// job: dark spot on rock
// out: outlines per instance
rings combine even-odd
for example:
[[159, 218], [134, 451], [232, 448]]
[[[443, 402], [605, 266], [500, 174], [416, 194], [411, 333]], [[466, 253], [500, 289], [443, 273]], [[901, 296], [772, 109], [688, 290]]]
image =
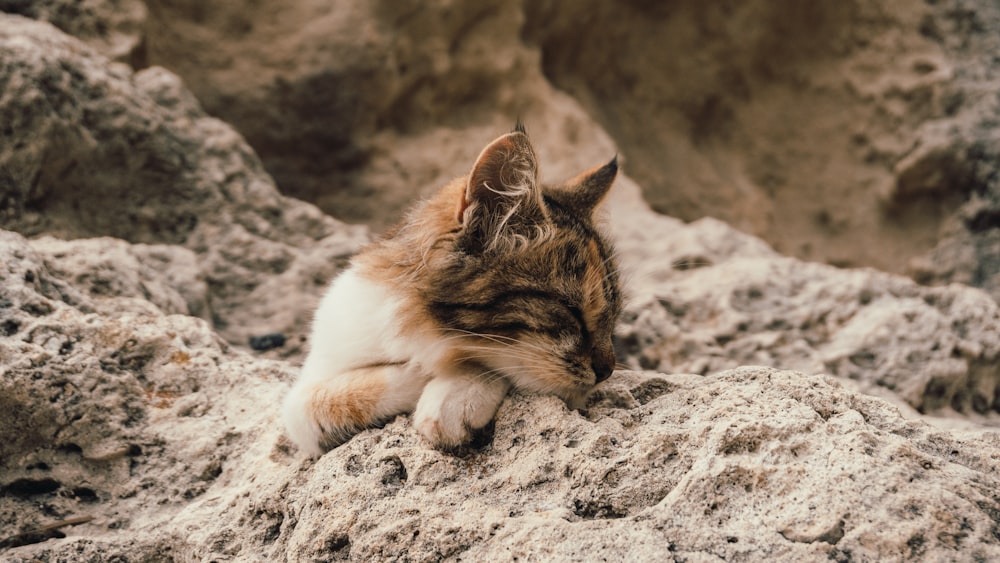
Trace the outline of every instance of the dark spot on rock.
[[6, 495], [20, 497], [27, 497], [37, 495], [47, 494], [57, 491], [61, 486], [60, 482], [50, 478], [37, 479], [23, 478], [14, 481], [4, 486], [0, 487], [0, 495]]
[[614, 519], [626, 517], [628, 515], [616, 509], [608, 503], [590, 500], [584, 501], [578, 499], [574, 501], [574, 507], [573, 512], [579, 517], [586, 520], [597, 519]]
[[356, 476], [361, 474], [364, 468], [363, 459], [358, 454], [353, 454], [344, 462], [344, 469], [349, 475]]
[[612, 340], [615, 353], [618, 358], [627, 358], [640, 352], [642, 348], [637, 334], [632, 333], [622, 336], [614, 335]]
[[850, 362], [859, 367], [867, 369], [871, 368], [875, 366], [877, 357], [874, 352], [867, 350], [861, 350], [851, 355], [848, 359]]
[[44, 316], [50, 314], [53, 309], [51, 305], [43, 301], [35, 301], [22, 305], [21, 310], [34, 316]]
[[281, 333], [270, 333], [265, 335], [252, 336], [248, 339], [248, 343], [251, 348], [257, 351], [265, 351], [284, 346], [286, 339], [285, 335]]
[[87, 487], [77, 487], [72, 490], [72, 496], [82, 502], [86, 502], [91, 503], [96, 502], [100, 499], [97, 493], [94, 489]]
[[83, 450], [79, 445], [72, 443], [69, 443], [61, 445], [57, 448], [60, 452], [74, 455], [82, 455]]
[[675, 270], [683, 271], [710, 266], [714, 263], [707, 257], [696, 255], [685, 255], [673, 262], [672, 265]]
[[268, 544], [273, 543], [280, 535], [281, 528], [284, 521], [284, 514], [280, 512], [274, 512], [263, 510], [258, 510], [255, 515], [257, 520], [267, 520], [267, 525], [264, 530], [262, 539], [263, 543]]
[[587, 397], [586, 409], [630, 409], [636, 407], [636, 402], [632, 395], [621, 390], [613, 388], [598, 388]]
[[390, 493], [394, 494], [402, 488], [408, 477], [407, 471], [401, 459], [397, 456], [392, 456], [380, 460], [381, 472], [381, 476], [380, 481]]
[[666, 380], [659, 378], [652, 378], [629, 390], [632, 395], [642, 406], [653, 400], [673, 390], [674, 386]]
[[7, 337], [16, 334], [20, 328], [20, 324], [16, 321], [12, 319], [9, 319], [0, 324], [0, 335]]
[[655, 370], [659, 368], [660, 362], [659, 358], [652, 357], [645, 354], [643, 354], [638, 357], [640, 367], [645, 370]]
[[351, 543], [349, 539], [346, 535], [335, 535], [328, 538], [324, 543], [324, 552], [328, 553], [332, 555], [336, 555], [340, 558], [346, 558], [350, 553]]
[[781, 331], [789, 329], [791, 327], [787, 321], [783, 319], [775, 319], [768, 323], [765, 328], [771, 331]]
[[210, 461], [204, 468], [198, 477], [200, 480], [207, 481], [211, 481], [217, 478], [222, 473], [224, 457], [222, 458], [217, 458]]
[[674, 303], [668, 299], [660, 297], [657, 300], [661, 307], [670, 314], [676, 317], [685, 317], [687, 310], [687, 306], [683, 304], [678, 304]]
[[992, 407], [986, 397], [978, 393], [974, 393], [971, 398], [972, 409], [979, 414], [988, 414]]
[[974, 233], [981, 233], [988, 230], [995, 229], [1000, 229], [1000, 209], [983, 209], [971, 217], [965, 220], [965, 224], [968, 230]]
[[72, 341], [67, 340], [67, 341], [63, 343], [60, 347], [59, 352], [60, 355], [65, 355], [73, 350], [74, 344]]

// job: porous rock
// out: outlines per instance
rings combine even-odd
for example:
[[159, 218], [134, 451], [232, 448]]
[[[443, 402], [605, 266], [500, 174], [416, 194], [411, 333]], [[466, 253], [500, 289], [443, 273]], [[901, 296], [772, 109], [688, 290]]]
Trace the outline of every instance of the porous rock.
[[984, 414], [1000, 412], [1000, 308], [988, 294], [955, 284], [929, 288], [902, 277], [867, 269], [841, 269], [780, 256], [755, 239], [710, 218], [670, 229], [668, 221], [654, 216], [646, 224], [632, 217], [622, 258], [631, 269], [628, 277], [634, 295], [617, 330], [618, 358], [635, 368], [706, 374], [747, 364], [779, 366], [811, 373], [824, 373], [857, 380], [865, 390], [887, 389], [923, 413], [949, 408], [959, 412]]
[[127, 63], [137, 67], [145, 65], [145, 35], [143, 31], [148, 11], [145, 3], [141, 0], [0, 0], [0, 12], [15, 14], [51, 23], [63, 31], [83, 41], [110, 59]]
[[3, 315], [15, 312], [20, 328], [2, 342], [3, 421], [0, 514], [11, 529], [23, 530], [83, 514], [93, 519], [63, 531], [68, 537], [6, 549], [8, 561], [104, 558], [189, 559], [504, 559], [715, 559], [980, 558], [1000, 557], [1000, 501], [997, 497], [1000, 443], [995, 433], [942, 431], [919, 421], [908, 421], [886, 402], [846, 390], [830, 377], [751, 366], [707, 376], [620, 372], [598, 388], [583, 412], [569, 411], [557, 398], [514, 394], [501, 406], [489, 445], [457, 455], [428, 448], [405, 415], [360, 435], [317, 460], [304, 459], [284, 438], [278, 422], [278, 400], [295, 374], [287, 363], [254, 358], [223, 343], [203, 320], [149, 310], [115, 317], [83, 312], [92, 307], [85, 281], [50, 270], [25, 239], [9, 234], [4, 241]]
[[231, 127], [207, 115], [175, 75], [157, 66], [135, 74], [47, 24], [0, 13], [0, 80], [4, 94], [0, 101], [0, 123], [4, 123], [6, 141], [0, 148], [0, 218], [4, 227], [31, 236], [46, 234], [64, 239], [109, 236], [135, 243], [180, 245], [194, 252], [198, 271], [174, 281], [191, 314], [211, 319], [217, 330], [232, 342], [246, 342], [249, 335], [280, 331], [294, 336], [292, 351], [298, 351], [309, 315], [296, 303], [315, 302], [327, 282], [368, 239], [365, 227], [344, 225], [306, 203], [281, 196], [250, 147]]

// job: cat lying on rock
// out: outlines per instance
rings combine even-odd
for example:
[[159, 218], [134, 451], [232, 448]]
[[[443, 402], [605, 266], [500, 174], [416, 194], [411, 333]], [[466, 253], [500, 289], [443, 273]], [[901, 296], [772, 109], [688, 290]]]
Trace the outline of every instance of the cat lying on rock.
[[554, 187], [539, 185], [536, 155], [520, 122], [513, 131], [496, 139], [482, 151], [468, 176], [445, 185], [436, 195], [413, 208], [399, 226], [353, 258], [351, 266], [334, 280], [316, 311], [309, 353], [299, 378], [284, 401], [283, 416], [288, 435], [306, 453], [317, 456], [343, 442], [359, 431], [404, 412], [413, 412], [414, 427], [435, 447], [450, 449], [470, 443], [476, 432], [489, 424], [510, 387], [559, 395], [572, 407], [579, 407], [592, 387], [610, 376], [616, 364], [611, 335], [622, 305], [617, 271], [609, 244], [594, 226], [593, 214], [617, 175], [617, 158]]

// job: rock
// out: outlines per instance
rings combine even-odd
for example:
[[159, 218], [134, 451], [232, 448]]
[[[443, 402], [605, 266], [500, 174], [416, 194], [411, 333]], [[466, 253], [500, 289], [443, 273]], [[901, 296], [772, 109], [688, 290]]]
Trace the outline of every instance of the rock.
[[[621, 258], [643, 266], [632, 274], [633, 298], [617, 331], [619, 360], [637, 368], [706, 374], [747, 364], [789, 367], [809, 373], [826, 373], [856, 380], [869, 392], [881, 387], [892, 391], [921, 412], [932, 412], [946, 406], [963, 413], [1000, 413], [1000, 308], [987, 294], [956, 285], [934, 288], [922, 287], [904, 278], [869, 270], [845, 270], [775, 255], [772, 251], [737, 242], [750, 237], [718, 223], [703, 221], [677, 227], [669, 234], [650, 225], [632, 231], [632, 242]], [[713, 231], [717, 249], [700, 248], [691, 242], [692, 233]], [[718, 251], [728, 239], [735, 252]]]
[[[154, 304], [164, 296], [153, 296], [149, 302], [129, 294], [129, 285], [110, 285], [105, 293], [91, 296], [92, 279], [48, 268], [45, 258], [24, 238], [5, 232], [0, 247], [3, 283], [0, 292], [0, 321], [7, 335], [0, 342], [0, 483], [6, 492], [0, 496], [0, 518], [6, 531], [41, 527], [55, 515], [96, 517], [89, 530], [120, 530], [161, 520], [204, 492], [220, 473], [228, 453], [214, 450], [215, 441], [233, 441], [250, 425], [259, 423], [258, 409], [239, 404], [238, 396], [267, 382], [291, 379], [292, 371], [288, 364], [253, 359], [230, 348], [204, 320], [185, 315], [167, 315]], [[147, 279], [147, 287], [172, 292], [163, 279]], [[120, 250], [105, 239], [80, 246], [79, 253], [99, 243]], [[143, 274], [151, 277], [153, 268], [142, 264]]]
[[176, 76], [156, 66], [134, 74], [126, 66], [113, 63], [49, 25], [0, 13], [0, 79], [6, 94], [0, 102], [0, 122], [8, 123], [7, 141], [0, 149], [0, 219], [5, 227], [31, 236], [44, 233], [61, 238], [110, 236], [136, 243], [182, 245], [195, 254], [184, 258], [187, 268], [198, 268], [170, 281], [188, 310], [169, 310], [210, 318], [218, 331], [232, 342], [245, 343], [250, 335], [278, 330], [294, 337], [288, 353], [301, 353], [301, 337], [307, 332], [309, 315], [305, 302], [317, 300], [327, 282], [368, 239], [366, 228], [347, 226], [322, 214], [315, 206], [281, 196], [251, 149], [232, 128], [206, 114]]
[[270, 333], [264, 335], [252, 336], [248, 339], [248, 343], [251, 348], [258, 351], [264, 351], [283, 346], [286, 341], [286, 337], [280, 333]]
[[33, 320], [0, 344], [3, 388], [0, 516], [9, 530], [40, 528], [55, 518], [94, 517], [64, 532], [68, 537], [7, 549], [3, 556], [13, 562], [72, 558], [405, 559], [558, 558], [658, 559], [664, 557], [778, 559], [994, 558], [999, 556], [998, 440], [996, 433], [940, 431], [922, 422], [905, 420], [891, 404], [846, 390], [832, 378], [764, 368], [742, 368], [709, 376], [619, 372], [599, 388], [582, 413], [569, 411], [557, 398], [514, 394], [501, 405], [492, 442], [460, 458], [428, 448], [404, 414], [380, 429], [368, 430], [314, 462], [295, 455], [278, 425], [278, 400], [294, 376], [287, 363], [253, 358], [224, 344], [202, 320], [155, 311], [113, 319], [85, 312], [92, 298], [46, 267], [27, 240], [9, 235], [4, 244], [3, 314], [28, 311]]
[[136, 67], [145, 66], [145, 41], [143, 29], [147, 22], [147, 6], [140, 0], [86, 0], [78, 1], [56, 0], [0, 0], [0, 12], [15, 14], [51, 23], [63, 31], [80, 39], [107, 57]]
[[[674, 2], [669, 8], [639, 1], [613, 6], [591, 1], [554, 1], [525, 4], [422, 2], [419, 9], [404, 3], [340, 2], [337, 9], [295, 1], [277, 12], [269, 4], [205, 7], [152, 1], [148, 42], [150, 60], [182, 75], [210, 112], [232, 123], [245, 134], [285, 192], [314, 202], [337, 217], [382, 227], [396, 220], [416, 186], [435, 186], [463, 172], [488, 134], [521, 115], [531, 129], [554, 104], [550, 83], [568, 93], [611, 133], [654, 209], [688, 221], [711, 215], [766, 239], [781, 252], [843, 266], [873, 266], [899, 273], [937, 244], [937, 229], [967, 198], [968, 188], [952, 184], [941, 206], [908, 205], [902, 214], [880, 206], [886, 187], [896, 182], [896, 165], [926, 138], [924, 125], [946, 119], [960, 124], [962, 140], [986, 120], [973, 107], [988, 89], [977, 66], [993, 51], [985, 36], [953, 30], [948, 8], [914, 0], [888, 5], [882, 0], [856, 0], [834, 6], [803, 7], [794, 2], [744, 2], [736, 12], [691, 1]], [[536, 139], [536, 144], [587, 146], [587, 135], [571, 134]], [[981, 42], [974, 51], [951, 44], [959, 38]], [[980, 7], [973, 16], [989, 19], [996, 10]]]
[[[182, 76], [211, 113], [237, 126], [255, 148], [285, 193], [316, 202], [338, 218], [385, 226], [393, 222], [421, 188], [438, 185], [466, 171], [480, 149], [501, 128], [509, 128], [519, 113], [527, 118], [538, 88], [545, 88], [533, 51], [518, 43], [500, 46], [496, 38], [517, 36], [523, 17], [519, 6], [494, 0], [472, 4], [439, 1], [404, 4], [350, 0], [331, 5], [296, 2], [280, 6], [217, 3], [206, 5], [151, 1], [148, 37], [149, 62], [170, 68]], [[428, 145], [426, 135], [439, 137]]]

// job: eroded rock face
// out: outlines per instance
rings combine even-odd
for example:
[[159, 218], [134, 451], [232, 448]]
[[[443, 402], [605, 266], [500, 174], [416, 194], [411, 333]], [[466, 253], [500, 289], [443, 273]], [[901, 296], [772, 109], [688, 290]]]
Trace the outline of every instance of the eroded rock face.
[[631, 242], [622, 251], [623, 260], [636, 265], [630, 279], [634, 294], [617, 332], [619, 358], [635, 368], [706, 374], [743, 365], [784, 366], [810, 373], [826, 373], [859, 381], [868, 391], [878, 387], [892, 391], [922, 413], [949, 407], [962, 413], [1000, 413], [1000, 308], [988, 294], [956, 285], [928, 289], [904, 278], [871, 270], [846, 270], [780, 256], [750, 237], [712, 219], [671, 227], [665, 221], [652, 217], [653, 225], [641, 225], [628, 231]]
[[63, 31], [83, 41], [109, 58], [130, 64], [135, 67], [145, 66], [145, 36], [143, 29], [146, 23], [147, 11], [145, 3], [140, 0], [0, 0], [0, 11], [51, 23]]
[[[184, 313], [185, 301], [173, 287], [177, 271], [161, 272], [162, 257], [171, 253], [190, 258], [190, 252], [178, 247], [131, 247], [119, 241], [97, 239], [76, 245], [72, 261], [59, 256], [71, 243], [61, 243], [53, 256], [53, 240], [30, 242], [14, 233], [2, 232], [0, 251], [2, 286], [0, 297], [0, 425], [0, 517], [7, 531], [26, 530], [64, 516], [94, 516], [94, 531], [99, 534], [160, 522], [203, 493], [221, 472], [229, 452], [216, 449], [219, 443], [254, 439], [248, 427], [260, 424], [260, 411], [227, 399], [292, 376], [288, 364], [250, 358], [233, 350], [205, 321]], [[124, 252], [116, 267], [134, 269], [148, 295], [137, 294], [124, 276], [113, 276], [114, 284], [100, 283], [93, 265], [116, 251]], [[261, 401], [277, 403], [262, 392]]]
[[[395, 2], [391, 1], [287, 2], [268, 0], [264, 2], [211, 3], [150, 1], [149, 60], [180, 73], [210, 112], [237, 126], [259, 153], [285, 193], [315, 202], [329, 213], [346, 220], [384, 226], [395, 221], [419, 191], [466, 172], [485, 138], [500, 128], [509, 128], [518, 114], [525, 118], [538, 98], [536, 90], [543, 86], [534, 52], [520, 43], [500, 44], [498, 38], [516, 37], [523, 18], [518, 5], [507, 2]], [[418, 155], [400, 167], [407, 146]], [[441, 138], [430, 144], [422, 136], [436, 131]], [[451, 158], [458, 149], [461, 160]]]
[[70, 537], [7, 549], [4, 556], [12, 561], [121, 556], [132, 558], [450, 559], [461, 558], [641, 558], [686, 557], [810, 559], [819, 558], [992, 558], [1000, 556], [998, 478], [1000, 443], [994, 433], [949, 433], [904, 418], [885, 401], [849, 392], [831, 378], [765, 368], [742, 368], [709, 376], [619, 372], [597, 390], [584, 412], [571, 412], [555, 398], [514, 394], [500, 407], [491, 444], [460, 457], [429, 449], [406, 416], [360, 435], [316, 461], [300, 458], [281, 435], [277, 401], [294, 375], [287, 363], [255, 359], [224, 344], [204, 321], [181, 315], [164, 316], [152, 303], [147, 311], [113, 316], [82, 312], [92, 306], [85, 282], [50, 271], [27, 239], [4, 235], [3, 316], [20, 324], [1, 344], [3, 400], [0, 515], [11, 529], [27, 529], [67, 516], [94, 518], [66, 531]]
[[[251, 334], [287, 331], [298, 351], [310, 317], [288, 301], [316, 300], [327, 282], [368, 239], [366, 228], [345, 226], [308, 204], [280, 196], [252, 150], [232, 128], [206, 114], [176, 76], [156, 66], [135, 74], [124, 65], [116, 64], [50, 26], [15, 16], [0, 15], [0, 81], [6, 93], [0, 102], [0, 122], [7, 124], [7, 140], [0, 149], [0, 219], [4, 227], [29, 235], [49, 234], [61, 238], [110, 236], [136, 243], [181, 245], [195, 253], [182, 265], [164, 264], [163, 269], [180, 270], [176, 288], [189, 313], [212, 320], [217, 330], [231, 341], [244, 343]], [[122, 283], [131, 275], [123, 262], [112, 260]]]

